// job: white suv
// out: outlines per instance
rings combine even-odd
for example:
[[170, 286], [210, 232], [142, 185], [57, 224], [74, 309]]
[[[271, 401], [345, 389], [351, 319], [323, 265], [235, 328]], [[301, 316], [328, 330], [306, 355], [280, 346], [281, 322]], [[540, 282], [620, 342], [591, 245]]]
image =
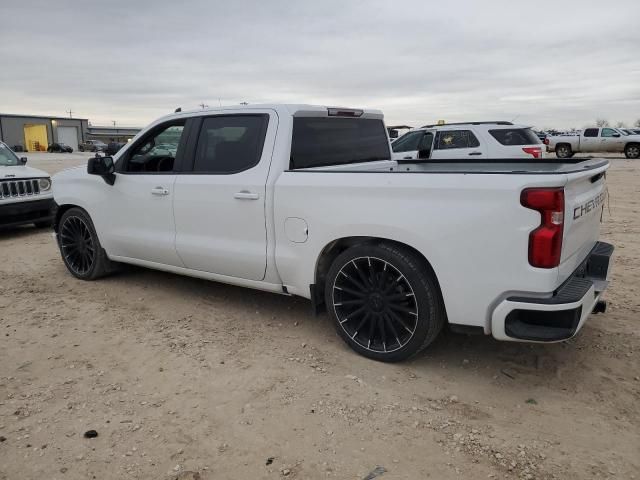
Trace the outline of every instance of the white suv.
[[25, 165], [28, 160], [24, 157], [20, 158], [4, 143], [0, 141], [0, 227], [12, 226], [32, 223], [39, 227], [50, 227], [55, 214], [55, 205], [51, 188], [51, 180], [49, 175], [45, 172]]
[[467, 161], [475, 159], [515, 159], [519, 158], [536, 159], [544, 159], [544, 150], [541, 141], [531, 128], [524, 126], [514, 125], [510, 122], [492, 122], [453, 123], [441, 125], [428, 125], [409, 131], [392, 143], [393, 160], [434, 160], [463, 159]]

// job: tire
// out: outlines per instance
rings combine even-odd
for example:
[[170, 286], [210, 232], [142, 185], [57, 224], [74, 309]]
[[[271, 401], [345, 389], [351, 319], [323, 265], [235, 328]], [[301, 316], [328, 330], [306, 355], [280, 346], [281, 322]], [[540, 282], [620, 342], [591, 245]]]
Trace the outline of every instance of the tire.
[[573, 155], [572, 149], [570, 145], [566, 144], [561, 144], [557, 146], [556, 145], [555, 152], [557, 157], [562, 159], [567, 158], [571, 158]]
[[634, 143], [633, 144], [629, 144], [625, 146], [624, 153], [626, 158], [629, 159], [636, 159], [640, 157], [640, 144]]
[[34, 222], [34, 226], [39, 229], [51, 228], [53, 225], [53, 221], [51, 220], [43, 220], [45, 221], [40, 221]]
[[80, 146], [79, 145], [78, 149], [80, 152], [84, 152], [84, 147]]
[[72, 275], [82, 280], [94, 280], [111, 273], [114, 269], [114, 265], [108, 258], [100, 243], [92, 222], [88, 214], [82, 209], [75, 207], [64, 212], [58, 223], [57, 234], [58, 244], [64, 264]]
[[325, 304], [338, 334], [351, 348], [361, 355], [378, 361], [391, 362], [403, 361], [415, 355], [433, 342], [443, 327], [446, 316], [439, 289], [432, 271], [424, 266], [424, 261], [411, 251], [391, 244], [381, 243], [354, 246], [341, 253], [334, 261], [327, 274], [325, 286]]

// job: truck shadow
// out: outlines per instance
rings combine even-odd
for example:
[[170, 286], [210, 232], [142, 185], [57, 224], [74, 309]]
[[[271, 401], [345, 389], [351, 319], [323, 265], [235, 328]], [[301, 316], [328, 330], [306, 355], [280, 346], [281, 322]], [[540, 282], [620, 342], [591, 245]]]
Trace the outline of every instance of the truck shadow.
[[53, 231], [53, 229], [37, 228], [30, 224], [25, 225], [15, 226], [10, 226], [6, 227], [0, 226], [0, 241], [7, 240], [13, 240], [23, 238], [34, 235], [44, 233], [42, 232], [49, 233]]
[[[128, 282], [130, 288], [137, 285], [165, 296], [178, 298], [186, 304], [201, 305], [203, 310], [211, 309], [213, 316], [218, 308], [243, 317], [243, 325], [237, 328], [258, 328], [268, 322], [280, 323], [296, 341], [319, 346], [326, 361], [339, 370], [347, 365], [350, 374], [354, 368], [369, 370], [376, 368], [389, 374], [424, 377], [440, 376], [471, 377], [487, 382], [499, 383], [502, 388], [527, 388], [557, 383], [566, 388], [566, 377], [571, 377], [572, 382], [579, 382], [584, 372], [578, 352], [592, 335], [588, 324], [577, 338], [558, 344], [533, 344], [510, 342], [500, 342], [487, 335], [469, 335], [454, 333], [445, 328], [433, 344], [409, 361], [395, 364], [382, 364], [357, 355], [338, 337], [326, 313], [313, 317], [309, 301], [298, 297], [291, 297], [135, 267], [127, 266], [124, 271], [105, 280], [109, 282]], [[206, 325], [202, 325], [200, 334], [207, 337]]]

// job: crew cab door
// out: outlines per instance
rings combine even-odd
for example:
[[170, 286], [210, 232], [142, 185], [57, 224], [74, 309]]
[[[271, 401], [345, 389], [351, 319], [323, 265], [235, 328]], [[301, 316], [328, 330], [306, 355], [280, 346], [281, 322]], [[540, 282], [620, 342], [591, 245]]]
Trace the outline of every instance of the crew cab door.
[[270, 165], [277, 125], [277, 114], [270, 110], [256, 110], [255, 113], [223, 114], [199, 118], [191, 130], [189, 144], [189, 171], [177, 177], [175, 185], [174, 211], [176, 226], [176, 249], [185, 266], [191, 269], [250, 280], [262, 280], [265, 275], [267, 256], [267, 239], [265, 211], [266, 181]]
[[119, 158], [116, 167], [116, 179], [112, 186], [107, 186], [107, 203], [93, 208], [97, 223], [101, 226], [101, 240], [110, 255], [174, 266], [183, 266], [175, 250], [175, 228], [173, 210], [173, 198], [176, 175], [183, 158], [185, 119], [167, 122], [156, 126], [133, 145]]
[[588, 152], [593, 152], [600, 151], [600, 140], [599, 133], [600, 129], [596, 128], [588, 128], [583, 131], [582, 137], [581, 135], [580, 140], [579, 151]]
[[600, 134], [599, 151], [606, 152], [619, 152], [623, 151], [624, 143], [624, 139], [620, 133], [616, 130], [612, 128], [602, 128]]
[[435, 160], [448, 159], [464, 159], [468, 158], [471, 159], [486, 158], [486, 147], [480, 144], [479, 140], [471, 130], [464, 129], [458, 130], [441, 130], [437, 132], [431, 157]]

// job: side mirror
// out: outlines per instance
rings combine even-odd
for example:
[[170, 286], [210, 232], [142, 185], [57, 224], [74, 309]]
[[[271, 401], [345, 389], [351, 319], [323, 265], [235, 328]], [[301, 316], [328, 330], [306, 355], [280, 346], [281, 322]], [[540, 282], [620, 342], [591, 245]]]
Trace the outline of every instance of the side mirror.
[[28, 159], [26, 158], [28, 157], [20, 157], [20, 159], [19, 160], [21, 165], [25, 165], [26, 164]]
[[621, 134], [617, 133], [615, 133], [611, 136], [618, 138], [621, 137]]
[[115, 181], [115, 168], [112, 157], [105, 156], [103, 157], [93, 157], [88, 160], [87, 169], [88, 174], [101, 176], [109, 185], [113, 185]]
[[425, 149], [423, 150], [419, 150], [418, 153], [418, 159], [429, 159], [430, 157], [430, 153], [431, 153], [429, 149]]

